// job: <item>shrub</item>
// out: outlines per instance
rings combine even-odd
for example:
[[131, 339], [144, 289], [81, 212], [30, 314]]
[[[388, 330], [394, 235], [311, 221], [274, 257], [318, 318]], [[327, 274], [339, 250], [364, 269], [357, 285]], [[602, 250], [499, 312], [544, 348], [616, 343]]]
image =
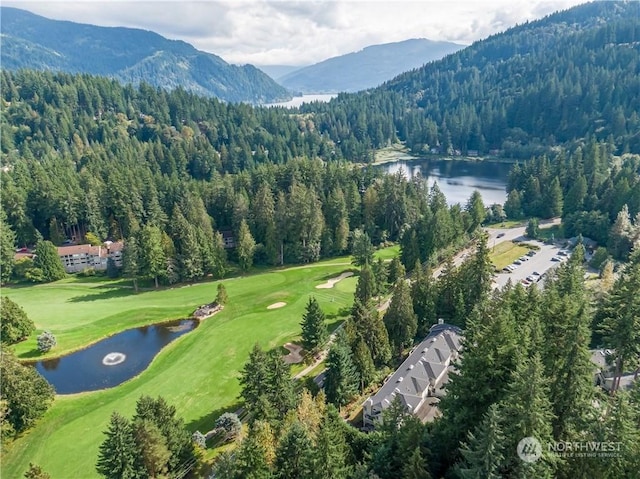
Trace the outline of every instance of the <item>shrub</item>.
[[85, 277], [95, 276], [96, 272], [94, 268], [92, 267], [84, 267], [82, 271], [78, 273], [78, 276]]
[[224, 432], [225, 434], [224, 439], [229, 440], [235, 438], [239, 433], [241, 429], [241, 421], [235, 413], [224, 413], [216, 420], [215, 424], [215, 428]]
[[202, 448], [206, 448], [206, 438], [204, 434], [203, 434], [199, 431], [195, 431], [192, 436], [192, 439], [193, 443]]
[[45, 331], [37, 337], [38, 350], [43, 353], [47, 352], [56, 346], [57, 342], [55, 336], [49, 331]]

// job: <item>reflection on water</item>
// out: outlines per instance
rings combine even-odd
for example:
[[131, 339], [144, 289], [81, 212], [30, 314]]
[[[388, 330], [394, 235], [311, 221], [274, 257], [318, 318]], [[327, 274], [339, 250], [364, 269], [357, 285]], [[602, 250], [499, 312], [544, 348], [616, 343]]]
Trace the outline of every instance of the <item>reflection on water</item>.
[[503, 204], [506, 200], [506, 184], [511, 164], [492, 161], [442, 160], [415, 160], [410, 162], [397, 162], [385, 164], [381, 166], [385, 171], [392, 174], [402, 170], [405, 175], [412, 177], [418, 174], [425, 178], [430, 186], [436, 181], [441, 191], [445, 194], [450, 205], [458, 203], [464, 205], [475, 189], [481, 193], [485, 205], [497, 203]]
[[[189, 319], [128, 330], [101, 341], [85, 349], [60, 358], [46, 360], [35, 363], [36, 369], [55, 389], [58, 394], [69, 394], [113, 387], [135, 376], [145, 370], [159, 351], [173, 340], [195, 328], [199, 324], [197, 320]], [[113, 357], [107, 366], [103, 363], [104, 359]], [[118, 359], [124, 358], [121, 362], [115, 361], [115, 353]]]

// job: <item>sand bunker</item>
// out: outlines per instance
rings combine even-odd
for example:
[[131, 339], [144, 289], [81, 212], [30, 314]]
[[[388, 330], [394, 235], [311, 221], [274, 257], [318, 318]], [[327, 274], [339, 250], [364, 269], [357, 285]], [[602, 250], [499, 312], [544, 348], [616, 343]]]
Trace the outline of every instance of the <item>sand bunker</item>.
[[278, 302], [273, 304], [272, 304], [267, 307], [267, 309], [275, 309], [280, 308], [285, 306], [287, 304], [284, 302]]
[[348, 277], [353, 276], [354, 272], [345, 272], [340, 275], [334, 278], [329, 279], [327, 282], [316, 286], [317, 289], [328, 289], [333, 288], [335, 284], [344, 279]]
[[286, 343], [283, 347], [289, 350], [289, 354], [285, 355], [283, 358], [284, 362], [288, 364], [294, 364], [302, 362], [303, 359], [300, 353], [302, 351], [302, 347], [298, 345], [291, 343]]

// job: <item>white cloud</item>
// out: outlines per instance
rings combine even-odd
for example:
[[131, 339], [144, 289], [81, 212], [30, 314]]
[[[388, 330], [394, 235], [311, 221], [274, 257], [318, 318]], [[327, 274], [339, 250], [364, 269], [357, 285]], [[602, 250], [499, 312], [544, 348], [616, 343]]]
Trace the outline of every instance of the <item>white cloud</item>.
[[92, 0], [58, 1], [7, 0], [3, 5], [19, 7], [50, 18], [109, 26], [124, 26], [152, 30], [168, 38], [185, 40], [197, 48], [214, 53], [233, 63], [276, 64], [309, 64], [334, 56], [358, 50], [369, 45], [422, 37], [434, 40], [444, 40], [467, 44], [521, 23], [582, 2], [578, 0], [456, 0], [452, 1], [434, 0], [332, 0], [310, 1], [258, 0], [181, 1], [169, 0], [143, 1], [139, 0], [97, 1]]

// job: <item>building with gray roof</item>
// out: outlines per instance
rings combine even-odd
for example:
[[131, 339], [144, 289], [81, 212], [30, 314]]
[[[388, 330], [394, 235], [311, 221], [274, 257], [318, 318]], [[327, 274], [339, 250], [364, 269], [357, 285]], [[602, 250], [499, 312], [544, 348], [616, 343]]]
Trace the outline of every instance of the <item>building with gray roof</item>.
[[424, 415], [420, 413], [421, 408], [434, 404], [429, 399], [443, 394], [441, 388], [446, 381], [448, 372], [461, 350], [462, 331], [457, 327], [446, 324], [438, 324], [433, 326], [425, 339], [416, 347], [412, 351], [404, 362], [388, 379], [376, 394], [367, 399], [363, 406], [363, 422], [365, 427], [371, 427], [382, 420], [382, 411], [388, 407], [397, 396], [408, 411], [424, 419]]

